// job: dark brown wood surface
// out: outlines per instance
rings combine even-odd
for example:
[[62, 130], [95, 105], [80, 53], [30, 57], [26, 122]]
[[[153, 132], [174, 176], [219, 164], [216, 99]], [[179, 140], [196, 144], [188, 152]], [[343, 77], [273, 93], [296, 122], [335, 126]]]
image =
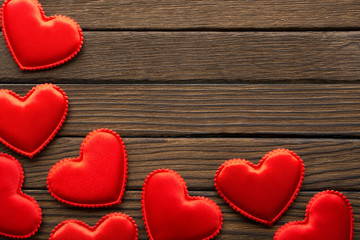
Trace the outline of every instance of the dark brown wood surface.
[[351, 0], [314, 0], [310, 1], [298, 0], [275, 0], [269, 1], [265, 0], [249, 1], [223, 0], [196, 0], [192, 1], [182, 0], [109, 0], [105, 2], [100, 0], [79, 0], [75, 1], [43, 0], [41, 2], [45, 10], [49, 15], [62, 14], [73, 17], [86, 29], [157, 29], [237, 29], [241, 28], [250, 29], [281, 29], [296, 28], [300, 29], [323, 28], [359, 28], [360, 14], [360, 7], [357, 1]]
[[[127, 189], [140, 190], [148, 173], [160, 168], [170, 168], [178, 172], [187, 180], [188, 187], [192, 190], [214, 190], [213, 179], [217, 168], [226, 160], [234, 158], [243, 158], [255, 163], [259, 162], [265, 153], [277, 148], [285, 148], [292, 149], [304, 160], [306, 168], [306, 175], [302, 188], [304, 190], [314, 191], [320, 189], [330, 189], [353, 191], [360, 191], [360, 177], [359, 173], [360, 165], [358, 158], [360, 151], [360, 140], [327, 139], [281, 138], [267, 138], [263, 139], [247, 138], [124, 138], [128, 153], [129, 165], [129, 171]], [[56, 139], [41, 153], [31, 160], [14, 153], [2, 146], [1, 151], [14, 155], [20, 160], [26, 171], [25, 189], [46, 189], [46, 179], [48, 172], [52, 165], [64, 158], [78, 157], [80, 148], [83, 138], [75, 138], [61, 137]], [[196, 168], [196, 174], [193, 173]]]
[[[127, 190], [124, 195], [123, 202], [119, 206], [103, 209], [82, 209], [68, 206], [54, 201], [47, 191], [43, 190], [30, 190], [25, 192], [37, 199], [42, 208], [44, 216], [44, 222], [42, 226], [34, 239], [48, 239], [51, 231], [58, 223], [67, 219], [76, 219], [85, 221], [91, 225], [95, 225], [100, 218], [105, 215], [114, 212], [122, 212], [132, 216], [139, 228], [139, 239], [143, 240], [147, 239], [144, 225], [142, 219], [141, 210], [141, 191]], [[223, 227], [220, 234], [215, 238], [223, 240], [226, 239], [248, 239], [252, 240], [265, 239], [271, 239], [278, 228], [282, 225], [290, 221], [296, 221], [304, 218], [304, 210], [308, 202], [316, 192], [301, 192], [293, 205], [279, 221], [271, 227], [267, 227], [253, 222], [245, 218], [241, 215], [237, 213], [222, 200], [215, 191], [189, 191], [190, 195], [195, 196], [199, 195], [208, 197], [218, 203], [223, 214], [224, 220]], [[344, 192], [353, 205], [359, 207], [360, 203], [358, 195], [352, 192]], [[356, 211], [354, 216], [356, 222], [355, 227], [359, 229], [360, 216]]]
[[[360, 33], [356, 31], [344, 32], [313, 32], [223, 32], [209, 31], [191, 32], [187, 31], [171, 32], [138, 31], [134, 32], [124, 31], [85, 31], [85, 43], [81, 52], [70, 63], [49, 71], [21, 73], [6, 47], [0, 48], [0, 71], [2, 75], [0, 82], [12, 83], [17, 82], [42, 82], [53, 81], [57, 83], [186, 83], [214, 83], [218, 84], [227, 83], [317, 83], [332, 82], [336, 83], [349, 82], [358, 82], [360, 73]], [[1, 38], [0, 44], [5, 47], [5, 41]]]
[[[329, 136], [336, 135], [344, 137], [360, 137], [360, 85], [302, 85], [283, 84], [279, 85], [218, 85], [186, 85], [182, 84], [170, 85], [135, 85], [131, 84], [121, 85], [60, 84], [70, 99], [70, 104], [68, 120], [60, 132], [58, 136], [84, 136], [95, 128], [104, 127], [118, 130], [124, 137], [201, 136], [218, 136], [222, 135], [235, 137], [253, 135], [260, 137], [275, 136]], [[35, 85], [0, 84], [0, 88], [12, 89], [20, 94], [24, 95]]]
[[[67, 64], [50, 70], [34, 72], [20, 72], [1, 37], [0, 42], [0, 88], [7, 88], [23, 95], [39, 83], [52, 82], [62, 87], [69, 97], [69, 114], [63, 128], [46, 148], [32, 159], [21, 156], [1, 145], [0, 150], [18, 158], [24, 167], [25, 175], [24, 191], [38, 201], [43, 211], [43, 223], [39, 231], [32, 239], [46, 240], [55, 226], [65, 219], [79, 219], [93, 226], [104, 215], [118, 210], [133, 217], [139, 228], [139, 239], [147, 239], [141, 214], [140, 197], [143, 180], [152, 171], [159, 168], [170, 168], [180, 173], [187, 183], [191, 195], [206, 196], [217, 202], [224, 214], [224, 227], [216, 239], [229, 239], [271, 240], [278, 227], [287, 222], [303, 219], [307, 203], [315, 193], [328, 189], [342, 191], [350, 199], [355, 215], [355, 240], [360, 240], [360, 85], [360, 35], [359, 31], [360, 2], [348, 0], [229, 1], [225, 0], [186, 1], [141, 0], [77, 1], [43, 0], [42, 4], [47, 15], [61, 14], [69, 16], [78, 21], [84, 30], [85, 42], [80, 54]], [[218, 167], [227, 159], [242, 158], [257, 163], [265, 153], [277, 148], [288, 148], [299, 154], [306, 166], [305, 179], [299, 196], [291, 207], [273, 227], [265, 227], [249, 220], [234, 211], [218, 196], [213, 186], [213, 177]], [[123, 202], [117, 206], [101, 209], [83, 209], [67, 206], [54, 200], [46, 190], [46, 177], [51, 166], [63, 158], [78, 157], [81, 141], [91, 131], [98, 128], [109, 128], [115, 130], [124, 138], [129, 157], [129, 175]]]

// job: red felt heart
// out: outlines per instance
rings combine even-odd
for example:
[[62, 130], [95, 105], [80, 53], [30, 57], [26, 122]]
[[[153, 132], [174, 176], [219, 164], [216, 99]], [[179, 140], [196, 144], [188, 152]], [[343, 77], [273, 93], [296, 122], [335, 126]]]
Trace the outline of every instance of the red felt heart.
[[322, 239], [331, 240], [352, 240], [354, 232], [354, 218], [352, 209], [350, 203], [344, 195], [338, 192], [329, 190], [316, 194], [311, 200], [307, 206], [305, 217], [305, 220], [301, 221], [288, 223], [279, 228], [274, 237], [274, 240], [318, 240]]
[[161, 169], [153, 172], [146, 178], [143, 188], [142, 197], [142, 208], [145, 225], [150, 239], [163, 240], [181, 240], [185, 239], [190, 240], [210, 239], [216, 236], [219, 232], [221, 228], [223, 219], [221, 211], [216, 203], [205, 197], [192, 197], [188, 195], [186, 184], [179, 174], [171, 170], [165, 169]]
[[35, 234], [40, 226], [42, 218], [41, 209], [35, 200], [31, 197], [23, 193], [21, 189], [24, 177], [23, 170], [18, 160], [11, 156], [6, 154], [0, 153], [0, 235], [16, 238], [27, 238]]
[[2, 6], [1, 17], [3, 34], [12, 55], [21, 70], [34, 70], [50, 68], [64, 63], [68, 61], [76, 55], [80, 50], [83, 43], [83, 35], [80, 26], [73, 20], [67, 17], [58, 15], [51, 17], [46, 17], [42, 8], [37, 0], [6, 0]]
[[21, 97], [14, 93], [8, 90], [0, 90], [0, 140], [3, 144], [20, 153], [29, 157], [32, 157], [43, 149], [54, 137], [62, 125], [66, 117], [68, 109], [68, 104], [67, 97], [63, 91], [57, 86], [50, 84], [44, 84], [34, 87], [25, 97]]
[[94, 227], [90, 227], [90, 226], [80, 221], [76, 220], [67, 220], [59, 224], [52, 232], [49, 240], [72, 240], [70, 239], [79, 240], [120, 240], [138, 240], [138, 232], [136, 224], [132, 218], [125, 214], [119, 213], [113, 213], [107, 215], [100, 220]]
[[124, 143], [120, 137], [116, 132], [106, 129], [98, 129], [90, 133], [83, 142], [80, 149], [80, 156], [75, 159], [65, 159], [59, 162], [52, 167], [49, 173], [47, 182], [49, 191], [54, 198], [60, 201], [74, 206], [85, 207], [104, 207], [120, 203], [124, 192], [127, 176], [127, 156]]
[[226, 162], [217, 170], [214, 181], [216, 189], [224, 200], [234, 209], [249, 218], [264, 224], [271, 225], [279, 219], [281, 215], [285, 212], [295, 199], [302, 184], [305, 169], [302, 161], [294, 152], [284, 149], [277, 149], [265, 155], [259, 164], [255, 165], [248, 161], [240, 159], [234, 159]]

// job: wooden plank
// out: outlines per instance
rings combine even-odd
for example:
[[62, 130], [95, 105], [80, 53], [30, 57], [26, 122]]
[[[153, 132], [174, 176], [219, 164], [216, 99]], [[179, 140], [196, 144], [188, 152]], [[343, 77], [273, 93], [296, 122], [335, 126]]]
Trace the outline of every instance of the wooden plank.
[[78, 21], [83, 28], [88, 29], [188, 29], [219, 28], [243, 28], [247, 29], [284, 28], [357, 28], [360, 20], [360, 6], [357, 1], [347, 0], [315, 0], [311, 1], [299, 0], [250, 1], [218, 0], [191, 1], [181, 0], [124, 0], [94, 1], [84, 0], [78, 1], [42, 0], [41, 2], [48, 15], [63, 14], [72, 17]]
[[[126, 137], [201, 136], [230, 136], [234, 137], [249, 136], [323, 136], [335, 136], [356, 137], [360, 136], [360, 85], [320, 85], [60, 85], [68, 94], [70, 107], [68, 118], [60, 132], [59, 136], [85, 136], [94, 129], [104, 127], [114, 129]], [[23, 95], [35, 85], [0, 85], [0, 88], [6, 88], [11, 89]]]
[[[43, 212], [43, 222], [38, 232], [33, 239], [43, 240], [48, 239], [52, 229], [62, 221], [69, 219], [77, 219], [93, 225], [104, 215], [114, 212], [122, 212], [132, 216], [138, 226], [139, 232], [139, 239], [142, 240], [148, 239], [146, 235], [141, 213], [141, 191], [126, 191], [123, 201], [120, 205], [104, 209], [85, 209], [70, 207], [56, 201], [44, 190], [27, 190], [26, 193], [34, 197], [39, 203]], [[282, 225], [290, 221], [298, 221], [304, 218], [306, 206], [308, 202], [317, 192], [301, 192], [295, 202], [279, 221], [271, 227], [267, 227], [253, 222], [249, 220], [237, 213], [222, 200], [215, 191], [190, 191], [190, 195], [195, 196], [206, 196], [218, 203], [223, 213], [224, 221], [223, 228], [216, 239], [243, 239], [256, 240], [271, 239], [278, 228]], [[354, 211], [355, 219], [355, 235], [354, 240], [358, 240], [360, 232], [360, 192], [344, 192], [351, 203]], [[5, 240], [7, 238], [0, 237], [1, 240]]]
[[46, 82], [50, 81], [58, 83], [159, 83], [257, 83], [262, 82], [273, 83], [298, 82], [296, 83], [344, 82], [359, 81], [360, 69], [360, 57], [359, 50], [360, 32], [125, 32], [97, 31], [95, 32], [85, 32], [85, 42], [84, 47], [78, 56], [70, 62], [60, 67], [48, 71], [26, 72], [21, 72], [13, 60], [5, 44], [4, 40], [0, 38], [0, 82]]
[[[213, 178], [217, 169], [224, 161], [234, 158], [244, 158], [255, 163], [259, 162], [264, 154], [276, 148], [287, 148], [296, 152], [304, 161], [306, 168], [306, 176], [301, 190], [318, 190], [331, 188], [338, 190], [360, 190], [360, 162], [358, 158], [360, 151], [360, 140], [300, 139], [286, 139], [216, 138], [124, 138], [128, 154], [129, 164], [127, 189], [140, 190], [147, 175], [154, 170], [161, 168], [169, 168], [179, 172], [186, 180], [190, 190], [214, 190]], [[78, 157], [82, 138], [62, 138], [56, 137], [43, 152], [31, 159], [20, 156], [0, 145], [0, 152], [5, 152], [13, 155], [21, 161], [25, 171], [24, 189], [46, 189], [46, 180], [49, 169], [57, 162], [64, 158]]]

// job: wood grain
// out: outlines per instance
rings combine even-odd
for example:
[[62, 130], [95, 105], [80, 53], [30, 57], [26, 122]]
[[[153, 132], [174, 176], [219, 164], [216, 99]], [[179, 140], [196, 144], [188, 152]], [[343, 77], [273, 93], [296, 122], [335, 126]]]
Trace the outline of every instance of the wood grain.
[[[214, 190], [213, 179], [216, 171], [222, 163], [229, 159], [236, 158], [244, 158], [254, 163], [258, 163], [265, 153], [278, 148], [287, 148], [297, 153], [304, 161], [306, 172], [302, 190], [320, 190], [327, 189], [360, 191], [360, 162], [358, 158], [360, 151], [360, 140], [302, 139], [277, 139], [227, 138], [123, 138], [128, 152], [128, 176], [127, 189], [140, 190], [147, 175], [154, 170], [161, 168], [168, 168], [179, 172], [186, 180], [190, 190]], [[25, 175], [24, 189], [46, 189], [46, 180], [49, 169], [57, 162], [65, 158], [78, 157], [81, 143], [84, 138], [60, 138], [56, 137], [46, 149], [32, 159], [19, 156], [1, 145], [0, 152], [6, 152], [18, 158], [24, 167]]]
[[360, 6], [357, 1], [345, 0], [315, 0], [311, 1], [299, 0], [280, 0], [268, 1], [264, 0], [256, 1], [212, 0], [195, 1], [177, 0], [109, 0], [105, 2], [100, 0], [80, 0], [76, 1], [42, 0], [41, 2], [48, 15], [61, 14], [74, 18], [84, 29], [202, 29], [206, 28], [233, 29], [267, 29], [298, 28], [302, 29], [309, 28], [357, 28], [360, 20]]
[[[141, 191], [126, 191], [123, 201], [120, 205], [104, 209], [83, 209], [67, 206], [54, 200], [46, 190], [29, 190], [24, 192], [35, 198], [38, 202], [42, 209], [43, 215], [43, 222], [39, 231], [32, 239], [44, 240], [49, 238], [49, 236], [54, 227], [66, 219], [77, 219], [85, 222], [91, 225], [95, 225], [98, 220], [105, 215], [114, 212], [122, 212], [131, 216], [135, 221], [138, 226], [139, 232], [139, 239], [142, 240], [148, 239], [146, 235], [141, 213]], [[295, 202], [279, 221], [271, 227], [267, 227], [253, 222], [249, 220], [237, 213], [222, 200], [215, 191], [189, 191], [190, 195], [195, 196], [205, 196], [215, 201], [220, 207], [222, 211], [224, 219], [223, 228], [220, 233], [215, 239], [247, 239], [251, 240], [266, 239], [271, 239], [278, 228], [282, 225], [290, 221], [296, 221], [303, 220], [307, 203], [317, 192], [301, 192]], [[344, 192], [351, 203], [354, 210], [355, 222], [355, 235], [354, 240], [357, 240], [360, 233], [360, 217], [359, 213], [360, 207], [360, 192]], [[1, 240], [7, 239], [0, 237]]]
[[[85, 136], [91, 131], [97, 128], [109, 128], [117, 131], [126, 137], [154, 137], [223, 136], [238, 137], [249, 136], [262, 137], [266, 136], [339, 137], [360, 137], [360, 85], [285, 85], [159, 85], [70, 85], [60, 85], [68, 95], [70, 108], [68, 118], [60, 132], [59, 136]], [[23, 96], [35, 85], [13, 85], [7, 84], [0, 87], [11, 89]]]
[[354, 32], [126, 32], [99, 31], [95, 32], [85, 32], [85, 44], [79, 55], [69, 63], [51, 70], [32, 72], [21, 72], [11, 56], [2, 38], [0, 38], [0, 82], [13, 83], [45, 82], [68, 83], [215, 83], [310, 83], [333, 82], [337, 83], [359, 81], [360, 69], [360, 59], [359, 50], [360, 32]]
[[[306, 205], [313, 195], [325, 189], [343, 190], [353, 205], [355, 217], [355, 240], [360, 240], [360, 131], [360, 35], [358, 23], [360, 19], [360, 3], [350, 0], [284, 0], [264, 1], [204, 0], [200, 1], [168, 0], [107, 0], [80, 0], [74, 1], [40, 0], [47, 15], [61, 14], [74, 18], [84, 30], [85, 43], [79, 55], [67, 64], [47, 71], [21, 72], [9, 53], [4, 40], [0, 37], [0, 88], [7, 88], [24, 95], [37, 83], [52, 82], [60, 85], [69, 96], [70, 110], [65, 124], [53, 141], [32, 160], [13, 152], [1, 145], [0, 150], [18, 158], [24, 167], [25, 175], [24, 191], [38, 201], [44, 213], [43, 223], [38, 234], [30, 239], [47, 239], [53, 228], [64, 219], [77, 218], [93, 226], [103, 215], [117, 211], [123, 212], [133, 217], [139, 227], [140, 240], [147, 239], [141, 215], [140, 197], [143, 181], [150, 172], [159, 168], [171, 168], [180, 173], [187, 183], [191, 195], [203, 195], [217, 202], [224, 213], [224, 227], [217, 239], [271, 239], [278, 227], [287, 222], [303, 219]], [[305, 162], [306, 174], [299, 197], [275, 226], [268, 228], [248, 220], [232, 210], [214, 191], [213, 176], [220, 165], [229, 158], [244, 158], [256, 164], [266, 152], [282, 147], [294, 150]], [[46, 177], [51, 166], [63, 158], [78, 157], [81, 141], [91, 130], [104, 127], [116, 130], [124, 139], [129, 156], [129, 176], [123, 203], [107, 209], [81, 209], [67, 206], [54, 200], [46, 190]]]

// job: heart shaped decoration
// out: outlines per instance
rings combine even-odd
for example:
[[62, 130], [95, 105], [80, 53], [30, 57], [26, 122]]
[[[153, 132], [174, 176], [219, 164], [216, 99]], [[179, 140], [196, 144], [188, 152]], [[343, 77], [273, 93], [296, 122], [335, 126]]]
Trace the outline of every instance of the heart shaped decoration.
[[188, 195], [186, 184], [179, 174], [171, 170], [165, 169], [161, 169], [153, 172], [146, 178], [143, 188], [142, 197], [142, 206], [143, 216], [148, 235], [151, 240], [164, 240], [187, 239], [197, 240], [206, 239], [210, 239], [216, 236], [219, 232], [221, 228], [223, 219], [221, 211], [217, 204], [205, 197], [192, 197]]
[[305, 168], [302, 160], [294, 153], [286, 149], [277, 149], [265, 155], [259, 164], [255, 165], [248, 161], [240, 159], [236, 159], [230, 160], [221, 165], [216, 173], [214, 181], [216, 189], [224, 200], [233, 208], [248, 218], [267, 225], [271, 225], [279, 219], [292, 203], [296, 197], [303, 181]]
[[46, 17], [42, 8], [37, 0], [5, 0], [1, 12], [2, 31], [8, 47], [14, 59], [19, 66], [21, 70], [32, 70], [45, 69], [57, 66], [68, 61], [76, 55], [81, 49], [83, 42], [83, 35], [80, 26], [73, 20], [67, 17], [58, 15], [51, 17]]
[[317, 240], [321, 239], [332, 240], [352, 240], [354, 235], [354, 218], [352, 209], [350, 203], [344, 195], [338, 192], [329, 190], [316, 194], [311, 200], [307, 206], [305, 217], [305, 220], [301, 221], [288, 223], [279, 228], [274, 237], [274, 240]]
[[31, 197], [23, 193], [21, 189], [24, 177], [23, 170], [18, 160], [11, 156], [6, 154], [0, 153], [0, 235], [7, 237], [18, 238], [28, 238], [35, 234], [40, 226], [42, 218], [41, 209], [35, 200]]
[[54, 137], [61, 127], [66, 117], [68, 109], [68, 102], [66, 94], [57, 86], [50, 84], [43, 84], [35, 87], [24, 97], [19, 96], [13, 92], [8, 90], [0, 89], [0, 141], [5, 145], [23, 155], [31, 157], [40, 152]]
[[59, 224], [52, 232], [50, 236], [49, 240], [67, 240], [71, 239], [92, 240], [137, 240], [138, 238], [138, 233], [137, 226], [133, 219], [126, 214], [118, 213], [113, 213], [107, 215], [100, 220], [94, 227], [90, 227], [90, 226], [80, 221], [76, 220], [67, 220]]
[[106, 129], [98, 129], [90, 133], [83, 142], [80, 149], [80, 156], [75, 159], [65, 159], [59, 162], [52, 167], [49, 173], [47, 182], [49, 191], [54, 198], [64, 203], [75, 206], [84, 207], [104, 207], [120, 203], [124, 193], [127, 176], [127, 155], [123, 141], [116, 132]]

